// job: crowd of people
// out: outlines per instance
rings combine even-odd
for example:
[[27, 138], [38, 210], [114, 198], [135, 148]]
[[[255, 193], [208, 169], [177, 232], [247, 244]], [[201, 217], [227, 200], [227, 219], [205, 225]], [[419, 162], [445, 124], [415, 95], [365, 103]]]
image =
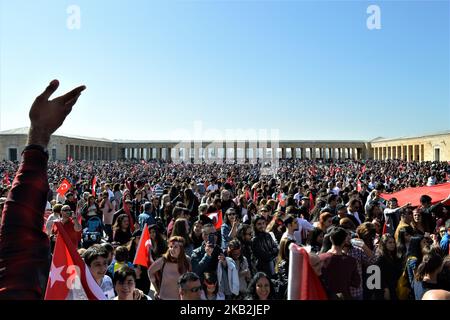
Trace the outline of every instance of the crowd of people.
[[[132, 161], [49, 161], [44, 148], [51, 133], [60, 126], [79, 96], [81, 89], [59, 102], [71, 108], [60, 111], [46, 102], [55, 89], [53, 82], [36, 102], [44, 110], [57, 115], [56, 120], [30, 115], [32, 127], [21, 164], [4, 161], [0, 166], [3, 177], [1, 200], [2, 222], [0, 237], [0, 293], [5, 297], [43, 297], [56, 240], [60, 235], [55, 222], [60, 222], [107, 299], [126, 300], [167, 300], [190, 299], [217, 300], [251, 300], [288, 299], [290, 244], [307, 248], [311, 264], [329, 299], [360, 300], [395, 300], [448, 299], [450, 294], [450, 261], [449, 250], [450, 232], [449, 197], [437, 202], [424, 193], [419, 206], [399, 205], [397, 199], [380, 196], [410, 187], [426, 186], [447, 183], [448, 162], [363, 161], [309, 160], [292, 159], [280, 160], [278, 170], [269, 176], [263, 174], [266, 163], [248, 164], [207, 164], [173, 163], [169, 161], [136, 159]], [[148, 231], [150, 235], [148, 268], [134, 261], [141, 237]], [[380, 271], [379, 284], [374, 286], [368, 280], [375, 265]], [[57, 191], [64, 178], [71, 183], [69, 190]]]
[[[446, 200], [431, 207], [432, 200], [424, 194], [419, 207], [399, 206], [395, 198], [386, 200], [379, 197], [381, 193], [398, 191], [406, 187], [446, 183], [447, 163], [388, 161], [337, 161], [281, 160], [276, 176], [261, 175], [262, 164], [179, 164], [163, 161], [137, 160], [133, 161], [93, 162], [48, 162], [49, 187], [47, 198], [45, 230], [53, 246], [58, 233], [53, 223], [60, 220], [83, 257], [95, 255], [106, 259], [103, 275], [98, 280], [108, 298], [117, 297], [125, 281], [132, 282], [138, 297], [167, 300], [180, 299], [179, 278], [192, 271], [200, 280], [199, 297], [203, 299], [287, 299], [289, 245], [293, 243], [307, 247], [311, 255], [318, 255], [322, 266], [318, 273], [330, 299], [420, 299], [429, 288], [450, 290], [450, 261], [448, 257], [450, 222]], [[142, 232], [146, 226], [150, 232], [152, 265], [148, 268], [132, 264]], [[382, 288], [376, 290], [370, 289], [365, 285], [368, 275], [366, 271], [372, 264], [380, 267]], [[1, 168], [13, 178], [18, 164], [4, 161]], [[56, 190], [64, 178], [73, 186], [63, 195]], [[3, 185], [2, 203], [10, 189]], [[398, 296], [407, 290], [408, 296]], [[403, 292], [398, 285], [403, 281]], [[97, 182], [92, 186], [94, 176]]]

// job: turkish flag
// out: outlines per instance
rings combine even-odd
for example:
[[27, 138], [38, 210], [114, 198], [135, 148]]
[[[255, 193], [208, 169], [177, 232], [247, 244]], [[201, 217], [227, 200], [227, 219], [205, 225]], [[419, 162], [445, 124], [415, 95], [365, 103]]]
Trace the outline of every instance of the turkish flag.
[[253, 195], [253, 201], [256, 206], [258, 203], [258, 198], [259, 196], [257, 191], [255, 187]]
[[92, 300], [106, 300], [106, 297], [102, 290], [93, 277], [89, 269], [78, 253], [69, 236], [60, 222], [55, 222], [59, 236], [57, 237], [48, 280], [45, 296], [45, 300], [65, 300], [69, 298], [68, 296], [71, 291], [76, 292], [73, 296], [83, 297]]
[[361, 183], [360, 179], [359, 181], [358, 179], [357, 186], [357, 192], [360, 192], [362, 188]]
[[58, 191], [56, 192], [62, 196], [64, 196], [67, 192], [72, 186], [68, 180], [66, 179], [64, 179], [61, 184], [56, 191]]
[[9, 186], [10, 184], [9, 178], [9, 174], [10, 173], [6, 172], [3, 179], [3, 185]]
[[[441, 201], [445, 199], [449, 196], [450, 192], [450, 183], [444, 183], [439, 185], [411, 188], [407, 188], [395, 193], [389, 194], [384, 193], [380, 195], [383, 199], [388, 200], [394, 196], [398, 201], [399, 206], [403, 206], [409, 202], [413, 207], [420, 206], [420, 197], [423, 195], [429, 195], [432, 199], [432, 203], [436, 203]], [[448, 202], [444, 204], [448, 204], [449, 200]]]
[[95, 198], [96, 194], [96, 189], [95, 191], [97, 181], [97, 177], [95, 175], [94, 178], [92, 180], [92, 194]]
[[290, 255], [289, 272], [288, 276], [289, 280], [288, 287], [288, 300], [328, 300], [327, 295], [319, 278], [312, 267], [309, 260], [309, 255], [305, 248], [299, 246], [294, 243], [290, 245]]
[[222, 212], [220, 209], [218, 212], [214, 212], [206, 215], [212, 220], [216, 230], [220, 230], [223, 223]]
[[150, 266], [153, 262], [150, 252], [152, 246], [149, 232], [147, 224], [145, 224], [138, 247], [136, 251], [136, 254], [134, 258], [133, 264], [138, 265], [145, 266], [143, 267], [149, 268]]
[[314, 206], [315, 206], [314, 202], [314, 198], [312, 192], [310, 192], [309, 195], [310, 205], [309, 209], [310, 211], [313, 210]]

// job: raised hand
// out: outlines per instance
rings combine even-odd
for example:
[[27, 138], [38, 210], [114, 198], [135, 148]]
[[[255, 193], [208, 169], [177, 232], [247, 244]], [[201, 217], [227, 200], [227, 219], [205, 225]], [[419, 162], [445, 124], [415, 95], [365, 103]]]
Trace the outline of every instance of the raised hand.
[[65, 119], [70, 112], [77, 101], [82, 91], [87, 88], [84, 86], [80, 86], [65, 94], [52, 100], [49, 100], [50, 96], [56, 91], [59, 86], [59, 80], [53, 80], [41, 95], [36, 98], [30, 110], [29, 116], [31, 122], [28, 141], [28, 144], [37, 144], [46, 147], [52, 134], [62, 125]]

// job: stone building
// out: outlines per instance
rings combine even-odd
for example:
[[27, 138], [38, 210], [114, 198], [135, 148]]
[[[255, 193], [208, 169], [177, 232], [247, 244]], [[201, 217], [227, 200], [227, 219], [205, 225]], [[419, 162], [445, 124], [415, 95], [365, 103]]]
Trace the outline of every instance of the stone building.
[[[110, 140], [102, 138], [91, 138], [72, 135], [53, 135], [48, 147], [51, 160], [66, 160], [70, 158], [77, 160], [159, 159], [167, 159], [183, 161], [194, 161], [194, 159], [202, 159], [214, 161], [221, 160], [235, 160], [276, 159], [294, 158], [307, 159], [383, 159], [404, 159], [410, 161], [450, 161], [450, 131], [421, 136], [396, 138], [392, 139], [378, 138], [371, 141], [345, 140], [322, 140], [318, 141], [302, 140], [258, 141], [194, 141], [190, 142], [164, 141], [136, 141]], [[0, 160], [18, 160], [22, 151], [26, 144], [28, 128], [21, 128], [0, 132]]]

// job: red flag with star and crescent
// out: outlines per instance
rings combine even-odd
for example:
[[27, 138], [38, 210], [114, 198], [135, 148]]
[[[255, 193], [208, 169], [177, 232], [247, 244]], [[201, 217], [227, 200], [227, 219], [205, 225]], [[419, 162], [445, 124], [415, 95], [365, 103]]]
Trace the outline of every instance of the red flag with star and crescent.
[[72, 186], [68, 180], [66, 179], [64, 179], [61, 183], [57, 190], [56, 190], [58, 194], [62, 195], [60, 196], [65, 196], [65, 195], [67, 192]]
[[89, 269], [78, 253], [69, 236], [60, 222], [55, 222], [59, 236], [57, 237], [48, 280], [45, 296], [45, 300], [66, 300], [71, 290], [75, 290], [79, 292], [83, 292], [85, 297], [90, 300], [105, 300], [106, 297], [102, 290], [93, 277]]
[[150, 252], [152, 246], [151, 242], [150, 235], [147, 224], [145, 224], [144, 229], [141, 236], [138, 247], [136, 251], [136, 254], [134, 258], [133, 264], [138, 265], [144, 266], [145, 268], [149, 268], [153, 262], [152, 256], [151, 256]]
[[92, 194], [95, 198], [96, 194], [96, 190], [95, 190], [97, 182], [97, 178], [95, 175], [94, 178], [92, 180]]

